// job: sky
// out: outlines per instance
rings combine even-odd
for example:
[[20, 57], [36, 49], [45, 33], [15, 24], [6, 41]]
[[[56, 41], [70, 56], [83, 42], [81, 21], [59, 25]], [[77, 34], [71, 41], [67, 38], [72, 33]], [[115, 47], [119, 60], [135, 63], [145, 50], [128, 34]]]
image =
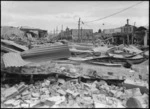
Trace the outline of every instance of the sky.
[[[82, 22], [86, 22], [95, 20], [112, 14], [122, 10], [135, 4], [139, 2], [140, 1], [1, 1], [1, 25], [4, 26], [16, 26], [14, 27], [22, 26], [26, 26], [43, 29], [47, 30], [50, 32], [54, 32], [54, 29], [58, 28], [58, 32], [59, 31], [63, 28], [64, 31], [68, 26], [71, 29], [77, 29], [78, 27], [78, 21], [80, 16]], [[134, 25], [134, 21], [135, 22], [135, 26], [145, 26], [149, 25], [149, 2], [147, 1], [143, 1], [143, 2], [131, 8], [120, 13], [102, 20], [81, 24], [82, 29], [93, 29], [95, 33], [98, 29], [102, 29], [115, 28], [123, 26], [126, 24], [126, 20], [129, 19], [129, 24]]]

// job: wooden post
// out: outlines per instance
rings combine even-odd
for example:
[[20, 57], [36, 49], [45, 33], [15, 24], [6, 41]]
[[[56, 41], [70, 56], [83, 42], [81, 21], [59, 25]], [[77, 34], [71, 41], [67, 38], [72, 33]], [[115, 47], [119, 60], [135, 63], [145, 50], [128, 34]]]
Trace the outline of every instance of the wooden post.
[[132, 43], [133, 45], [134, 34], [132, 34]]
[[78, 77], [78, 82], [81, 83], [81, 77]]
[[63, 33], [63, 26], [62, 24], [61, 35], [61, 39], [62, 41]]
[[114, 37], [112, 35], [112, 43], [114, 43]]
[[33, 84], [34, 82], [33, 78], [33, 74], [31, 74], [30, 77], [30, 83]]
[[129, 46], [129, 34], [127, 34], [127, 43]]
[[54, 30], [54, 37], [55, 35], [55, 28]]
[[56, 36], [58, 33], [58, 25], [56, 28]]
[[135, 31], [135, 26], [136, 22], [134, 22], [134, 27], [131, 29], [133, 29], [132, 38], [132, 44], [134, 44], [134, 40], [135, 34], [134, 35]]
[[144, 42], [144, 46], [147, 46], [147, 38], [148, 34], [147, 36], [147, 31], [145, 31]]
[[81, 43], [83, 39], [82, 38], [82, 26], [81, 29]]
[[125, 43], [125, 38], [122, 34], [122, 36], [123, 46]]
[[56, 74], [55, 76], [56, 80], [57, 83], [59, 76], [59, 75], [60, 74]]
[[78, 39], [80, 42], [80, 19], [79, 17], [78, 26]]

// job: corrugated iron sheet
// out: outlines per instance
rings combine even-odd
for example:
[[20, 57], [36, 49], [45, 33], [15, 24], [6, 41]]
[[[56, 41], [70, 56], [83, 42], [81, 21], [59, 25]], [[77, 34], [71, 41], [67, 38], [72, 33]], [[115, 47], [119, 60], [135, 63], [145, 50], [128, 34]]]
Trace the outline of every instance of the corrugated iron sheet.
[[57, 59], [66, 58], [70, 57], [70, 53], [69, 49], [67, 45], [62, 45], [58, 46], [54, 46], [46, 47], [41, 47], [28, 50], [21, 53], [7, 53], [3, 55], [3, 59], [2, 57], [5, 67], [19, 67], [31, 64], [31, 63], [35, 63], [39, 62], [38, 63], [49, 61], [53, 59]]
[[21, 52], [16, 50], [3, 45], [1, 45], [1, 51], [8, 52], [13, 52], [18, 53]]
[[3, 55], [3, 59], [2, 57], [5, 67], [20, 67], [28, 64], [31, 62], [24, 61], [20, 55], [19, 53], [7, 53]]
[[22, 51], [21, 55], [23, 59], [28, 61], [35, 62], [50, 61], [48, 60], [56, 59], [69, 58], [71, 54], [69, 50], [69, 49], [68, 45], [58, 45], [56, 46], [40, 47], [31, 49], [23, 52]]
[[9, 47], [11, 50], [10, 51], [11, 53], [13, 48], [14, 50], [19, 52], [20, 50], [20, 52], [23, 51], [27, 50], [29, 49], [25, 46], [20, 45], [13, 42], [14, 41], [5, 40], [1, 39], [1, 47], [2, 45], [4, 50], [6, 47], [8, 51]]
[[93, 48], [93, 46], [86, 46], [74, 44], [69, 45], [69, 48], [76, 48], [78, 50], [92, 50]]

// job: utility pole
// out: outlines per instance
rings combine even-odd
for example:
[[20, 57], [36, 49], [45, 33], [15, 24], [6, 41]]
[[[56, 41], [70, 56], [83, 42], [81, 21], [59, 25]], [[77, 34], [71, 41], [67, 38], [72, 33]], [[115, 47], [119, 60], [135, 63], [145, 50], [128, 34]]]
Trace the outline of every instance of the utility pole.
[[148, 32], [149, 31], [145, 30], [144, 42], [144, 46], [147, 47], [148, 37]]
[[63, 24], [61, 30], [63, 31]]
[[58, 25], [56, 28], [56, 36], [58, 33]]
[[78, 26], [78, 40], [80, 40], [80, 19], [79, 17]]
[[63, 26], [62, 24], [61, 35], [61, 39], [62, 41], [63, 33]]
[[136, 22], [134, 22], [134, 27], [136, 24]]
[[81, 43], [83, 41], [82, 36], [82, 26], [81, 29]]
[[55, 28], [54, 30], [54, 37], [55, 35]]
[[133, 40], [135, 36], [134, 37], [135, 26], [136, 22], [134, 22], [133, 30], [132, 35], [132, 43], [133, 45]]
[[129, 19], [127, 19], [127, 43], [129, 46], [129, 33], [128, 32], [130, 31], [128, 31], [130, 27], [129, 26]]

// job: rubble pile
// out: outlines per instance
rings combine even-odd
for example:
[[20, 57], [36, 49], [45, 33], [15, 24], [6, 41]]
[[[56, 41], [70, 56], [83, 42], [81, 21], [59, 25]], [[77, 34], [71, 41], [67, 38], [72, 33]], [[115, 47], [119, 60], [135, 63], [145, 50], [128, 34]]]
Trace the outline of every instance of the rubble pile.
[[[57, 78], [54, 76], [49, 76], [48, 78], [41, 81], [35, 81], [34, 83], [30, 84], [23, 83], [23, 82], [10, 86], [7, 84], [3, 84], [1, 87], [1, 106], [7, 108], [35, 108], [39, 107], [44, 108], [67, 108], [65, 107], [72, 108], [109, 108], [113, 107], [114, 108], [122, 108], [135, 107], [129, 103], [131, 102], [129, 101], [138, 103], [139, 104], [134, 106], [140, 108], [138, 107], [144, 108], [148, 107], [148, 99], [149, 95], [146, 93], [142, 94], [139, 88], [134, 88], [126, 89], [123, 85], [119, 86], [115, 85], [109, 85], [106, 81], [102, 80], [98, 81], [97, 80], [93, 81], [79, 81], [77, 77], [82, 76], [89, 79], [92, 78], [101, 77], [105, 78], [102, 74], [99, 75], [91, 69], [87, 69], [86, 74], [83, 71], [82, 67], [78, 66], [62, 64], [58, 64], [54, 62], [45, 62], [41, 64], [32, 65], [23, 68], [26, 68], [22, 74], [26, 74], [29, 72], [34, 72], [30, 70], [34, 70], [36, 72], [42, 72], [57, 73], [71, 78], [67, 80], [66, 77], [64, 78], [60, 76]], [[110, 71], [108, 75], [113, 75]], [[18, 73], [20, 72], [19, 70]]]
[[[35, 34], [36, 38], [34, 39], [30, 34], [35, 32], [31, 32], [27, 34], [28, 39], [23, 32], [16, 28], [9, 29], [3, 29], [2, 40], [1, 38], [2, 43], [1, 58], [1, 107], [4, 108], [148, 108], [149, 106], [149, 51], [143, 51], [132, 45], [127, 46], [123, 45], [115, 46], [104, 45], [100, 45], [96, 47], [92, 44], [80, 44], [69, 42], [65, 42], [47, 43], [46, 37], [40, 38]], [[16, 44], [18, 40], [22, 40], [26, 42], [25, 44], [20, 43], [27, 46], [20, 46], [20, 44]], [[27, 47], [28, 43], [31, 47]], [[17, 39], [19, 35], [21, 38]]]
[[55, 78], [49, 78], [42, 81], [38, 81], [33, 84], [28, 85], [24, 83], [17, 84], [14, 86], [10, 87], [7, 85], [3, 85], [1, 88], [1, 104], [2, 108], [32, 108], [37, 108], [35, 107], [44, 108], [51, 108], [55, 107], [60, 108], [64, 108], [68, 107], [73, 108], [77, 107], [80, 108], [112, 108], [110, 107], [117, 108], [125, 108], [131, 105], [130, 104], [129, 102], [131, 98], [138, 100], [138, 105], [140, 105], [139, 107], [145, 108], [148, 107], [148, 95], [144, 93], [142, 95], [139, 88], [130, 89], [126, 89], [123, 87], [114, 86], [114, 85], [109, 86], [106, 82], [102, 81], [99, 82], [97, 81], [89, 83], [82, 83], [84, 82], [79, 83], [78, 81], [74, 80], [66, 81], [63, 79], [59, 78], [57, 82]]
[[29, 43], [27, 38], [24, 32], [17, 28], [17, 27], [3, 26], [2, 25], [1, 32], [1, 39], [9, 40], [13, 41], [18, 44], [23, 45], [28, 45], [28, 43]]

